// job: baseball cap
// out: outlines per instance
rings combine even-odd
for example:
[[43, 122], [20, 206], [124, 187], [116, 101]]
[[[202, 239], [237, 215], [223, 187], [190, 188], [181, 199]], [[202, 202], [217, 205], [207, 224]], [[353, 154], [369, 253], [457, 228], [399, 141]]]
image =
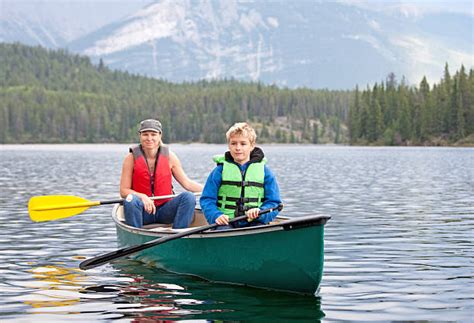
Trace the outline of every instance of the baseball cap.
[[152, 131], [162, 133], [162, 127], [161, 122], [155, 119], [147, 119], [142, 121], [141, 121], [139, 125], [139, 129], [138, 132], [140, 133], [146, 131]]

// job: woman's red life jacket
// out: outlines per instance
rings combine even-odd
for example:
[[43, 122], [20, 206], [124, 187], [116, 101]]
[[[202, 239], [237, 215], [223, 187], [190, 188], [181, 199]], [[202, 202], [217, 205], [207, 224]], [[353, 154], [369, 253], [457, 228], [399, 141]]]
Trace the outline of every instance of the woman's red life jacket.
[[[134, 164], [132, 180], [132, 189], [137, 192], [145, 194], [148, 196], [160, 196], [173, 194], [172, 183], [172, 176], [169, 161], [169, 148], [165, 145], [160, 145], [158, 152], [153, 183], [143, 151], [140, 145], [129, 149], [134, 158]], [[154, 203], [157, 207], [172, 199], [170, 198], [164, 199], [155, 200]]]

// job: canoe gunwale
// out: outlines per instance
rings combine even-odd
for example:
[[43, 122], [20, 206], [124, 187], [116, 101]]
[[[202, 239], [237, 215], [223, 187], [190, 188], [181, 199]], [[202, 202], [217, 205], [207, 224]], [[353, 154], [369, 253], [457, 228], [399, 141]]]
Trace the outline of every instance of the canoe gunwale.
[[[240, 235], [257, 234], [267, 232], [278, 231], [283, 230], [287, 231], [317, 225], [325, 225], [332, 216], [324, 215], [310, 215], [306, 216], [298, 217], [276, 216], [280, 222], [273, 223], [266, 225], [252, 227], [238, 228], [218, 231], [212, 230], [190, 235], [183, 238], [202, 238], [225, 237], [231, 237]], [[188, 229], [178, 229], [164, 228], [159, 231], [155, 231], [148, 229], [131, 227], [118, 219], [117, 214], [120, 205], [116, 205], [113, 210], [112, 214], [112, 218], [116, 225], [122, 229], [135, 234], [157, 237], [171, 235], [195, 228], [195, 227]]]

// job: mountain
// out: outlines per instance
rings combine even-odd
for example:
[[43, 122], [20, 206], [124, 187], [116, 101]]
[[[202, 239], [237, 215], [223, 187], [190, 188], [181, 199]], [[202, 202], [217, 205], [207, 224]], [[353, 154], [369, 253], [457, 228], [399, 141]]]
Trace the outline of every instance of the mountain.
[[39, 45], [49, 48], [57, 48], [66, 47], [69, 42], [92, 32], [139, 9], [151, 1], [149, 0], [122, 1], [118, 0], [82, 1], [72, 1], [30, 0], [26, 1], [10, 0], [0, 0], [0, 42], [18, 42], [29, 45]]
[[[240, 1], [232, 0], [212, 1], [162, 0], [150, 4], [132, 13], [65, 43], [70, 51], [88, 55], [95, 61], [102, 59], [109, 67], [176, 82], [209, 79], [235, 78], [241, 80], [260, 81], [281, 86], [341, 89], [351, 89], [357, 84], [363, 86], [380, 81], [393, 71], [400, 79], [403, 75], [411, 82], [418, 82], [425, 74], [430, 82], [438, 82], [445, 62], [456, 69], [462, 64], [469, 68], [474, 65], [473, 32], [473, 16], [469, 13], [441, 12], [437, 11], [414, 15], [398, 10], [373, 10], [344, 1], [335, 2], [321, 1]], [[56, 43], [63, 44], [61, 37]]]

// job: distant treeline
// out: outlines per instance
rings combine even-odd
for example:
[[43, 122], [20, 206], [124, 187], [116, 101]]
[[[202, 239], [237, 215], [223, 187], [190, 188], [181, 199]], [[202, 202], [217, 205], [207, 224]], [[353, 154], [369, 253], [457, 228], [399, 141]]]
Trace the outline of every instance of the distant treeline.
[[164, 141], [169, 142], [196, 142], [219, 143], [225, 142], [225, 132], [235, 121], [248, 121], [258, 130], [258, 142], [301, 143], [317, 143], [348, 142], [348, 131], [344, 127], [353, 93], [352, 91], [339, 91], [298, 89], [294, 90], [232, 80], [198, 82], [177, 84], [118, 71], [109, 70], [102, 62], [95, 67], [87, 57], [71, 54], [64, 50], [49, 50], [39, 47], [2, 43], [0, 47], [0, 143], [99, 142], [129, 142], [137, 140], [137, 125], [140, 120], [152, 117], [162, 121], [164, 128]]
[[362, 92], [356, 87], [353, 104], [350, 109], [348, 122], [350, 131], [350, 140], [351, 144], [418, 145], [428, 144], [433, 145], [443, 145], [456, 142], [460, 144], [474, 144], [474, 74], [472, 68], [467, 75], [464, 66], [452, 77], [449, 72], [448, 66], [446, 63], [443, 78], [440, 83], [430, 87], [424, 76], [418, 88], [407, 86], [403, 80], [398, 85], [393, 74], [389, 75], [385, 83], [375, 84], [372, 88], [368, 88]]
[[290, 89], [256, 83], [231, 80], [193, 82], [177, 84], [109, 69], [101, 62], [97, 65], [92, 64], [88, 57], [72, 54], [64, 50], [50, 50], [18, 44], [0, 43], [0, 143], [68, 143], [99, 142], [132, 142], [137, 140], [137, 123], [144, 118], [158, 118], [163, 122], [165, 142], [196, 142], [221, 143], [225, 141], [224, 133], [235, 121], [248, 121], [258, 130], [258, 142], [299, 143], [405, 144], [437, 143], [438, 138], [444, 138], [442, 144], [451, 144], [473, 134], [473, 78], [471, 69], [468, 78], [463, 68], [451, 78], [446, 65], [445, 76], [441, 83], [430, 88], [424, 79], [418, 89], [397, 82], [392, 74], [386, 83], [362, 90], [345, 91], [301, 89]]

